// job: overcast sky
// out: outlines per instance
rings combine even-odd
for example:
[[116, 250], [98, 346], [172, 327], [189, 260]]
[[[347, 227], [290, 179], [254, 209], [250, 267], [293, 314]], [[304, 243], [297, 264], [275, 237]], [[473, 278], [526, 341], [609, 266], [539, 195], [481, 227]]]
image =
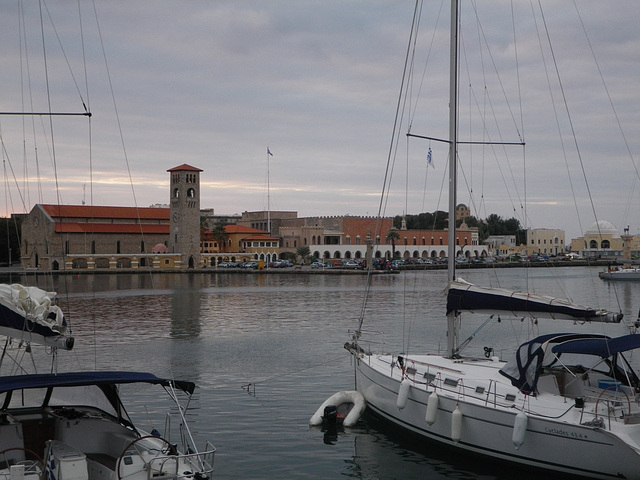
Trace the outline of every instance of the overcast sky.
[[[143, 206], [169, 202], [167, 169], [185, 163], [201, 168], [201, 206], [224, 215], [264, 209], [297, 211], [300, 216], [377, 214], [414, 8], [412, 1], [174, 1], [148, 0], [79, 2], [62, 0], [43, 3], [44, 42], [38, 1], [6, 0], [0, 3], [0, 111], [81, 112], [83, 100], [93, 114], [90, 125], [86, 117], [54, 117], [52, 143], [48, 117], [0, 117], [4, 165], [2, 213], [28, 211], [36, 202], [50, 203]], [[538, 3], [483, 0], [477, 4], [463, 1], [460, 135], [463, 140], [515, 142], [523, 138], [527, 147], [461, 147], [460, 202], [470, 205], [475, 216], [517, 217], [528, 227], [566, 228], [568, 241], [590, 227], [597, 217], [640, 234], [640, 189], [636, 168], [640, 143], [640, 1], [576, 1], [544, 0]], [[447, 138], [449, 4], [433, 1], [424, 4], [412, 86], [402, 128], [386, 215], [446, 209], [446, 145], [424, 140], [404, 140], [409, 116], [413, 134]], [[487, 117], [484, 127], [465, 118], [468, 112]], [[427, 150], [431, 148], [434, 167], [427, 169]], [[46, 45], [46, 83], [43, 62], [42, 44]], [[60, 197], [55, 194], [54, 158]]]

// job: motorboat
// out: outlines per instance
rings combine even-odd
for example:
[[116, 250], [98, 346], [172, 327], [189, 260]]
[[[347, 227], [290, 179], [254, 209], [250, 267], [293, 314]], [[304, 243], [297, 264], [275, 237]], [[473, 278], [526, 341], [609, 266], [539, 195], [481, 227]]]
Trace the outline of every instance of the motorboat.
[[604, 271], [599, 273], [599, 278], [607, 280], [623, 280], [640, 281], [640, 268], [631, 266], [618, 266], [616, 267], [611, 267]]
[[[19, 361], [22, 353], [41, 346], [52, 351], [73, 349], [75, 341], [68, 333], [68, 324], [57, 302], [56, 293], [17, 284], [0, 284], [0, 334], [6, 336], [1, 358], [13, 360], [11, 368], [4, 368], [0, 381], [0, 478], [15, 480], [39, 478], [85, 480], [148, 480], [152, 478], [180, 479], [185, 478], [208, 479], [212, 475], [215, 447], [208, 441], [201, 450], [197, 449], [185, 416], [195, 385], [191, 382], [157, 377], [149, 373], [118, 371], [88, 371], [58, 372], [58, 355], [52, 355], [51, 373], [15, 374], [27, 370]], [[166, 417], [164, 431], [144, 432], [135, 425], [125, 410], [119, 387], [127, 384], [154, 385], [165, 390], [173, 407]]]
[[[93, 480], [208, 479], [212, 476], [215, 447], [207, 441], [202, 451], [197, 450], [184, 417], [184, 409], [179, 402], [178, 393], [192, 395], [195, 388], [194, 383], [161, 378], [148, 373], [114, 371], [31, 374], [0, 377], [0, 477], [9, 480], [38, 480], [42, 478], [65, 480]], [[168, 416], [165, 424], [166, 432], [154, 431], [147, 433], [137, 428], [125, 410], [119, 389], [124, 384], [162, 387], [177, 407], [179, 419], [172, 424]], [[174, 443], [168, 439], [172, 425], [181, 444]]]

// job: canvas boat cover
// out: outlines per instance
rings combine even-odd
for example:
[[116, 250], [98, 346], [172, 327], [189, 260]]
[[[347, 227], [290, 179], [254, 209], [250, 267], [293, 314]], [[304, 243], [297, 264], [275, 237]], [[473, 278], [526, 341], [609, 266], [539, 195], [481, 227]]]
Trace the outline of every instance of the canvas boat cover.
[[0, 335], [36, 343], [69, 350], [73, 348], [74, 341], [73, 337], [65, 335], [67, 328], [67, 322], [61, 309], [56, 304], [56, 293], [42, 290], [36, 287], [28, 287], [18, 284], [0, 284]]

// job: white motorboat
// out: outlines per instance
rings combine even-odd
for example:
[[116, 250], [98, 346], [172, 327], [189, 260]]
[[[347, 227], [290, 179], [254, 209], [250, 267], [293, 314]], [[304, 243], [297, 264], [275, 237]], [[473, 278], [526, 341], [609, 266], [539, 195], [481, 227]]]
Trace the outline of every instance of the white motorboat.
[[[364, 337], [365, 302], [357, 329], [345, 346], [354, 359], [356, 389], [364, 396], [369, 410], [389, 423], [412, 432], [425, 440], [432, 440], [456, 449], [518, 464], [586, 478], [640, 478], [640, 380], [625, 358], [624, 353], [640, 348], [640, 334], [612, 338], [606, 335], [563, 333], [542, 335], [521, 344], [507, 362], [488, 349], [484, 357], [465, 357], [462, 352], [467, 343], [459, 341], [461, 315], [468, 312], [489, 314], [491, 319], [512, 317], [537, 323], [538, 319], [568, 320], [573, 323], [621, 322], [622, 314], [587, 307], [562, 299], [472, 285], [456, 277], [456, 231], [455, 215], [449, 216], [447, 311], [447, 348], [445, 353], [387, 353], [373, 352]], [[457, 130], [458, 0], [451, 0], [451, 58], [449, 146], [449, 213], [456, 211]]]
[[[107, 371], [20, 375], [0, 377], [0, 478], [12, 479], [38, 480], [42, 478], [86, 480], [148, 480], [153, 478], [174, 479], [209, 479], [212, 473], [215, 448], [208, 441], [200, 452], [196, 449], [184, 418], [184, 411], [178, 400], [178, 391], [191, 396], [195, 387], [194, 383], [160, 378], [148, 373]], [[146, 433], [140, 430], [133, 424], [124, 407], [118, 389], [120, 384], [161, 385], [178, 407], [179, 416], [180, 444], [173, 443], [157, 431]]]
[[620, 266], [618, 267], [612, 267], [604, 271], [599, 273], [599, 278], [607, 280], [625, 280], [640, 281], [640, 268], [636, 267], [628, 266]]
[[[187, 478], [206, 479], [212, 476], [215, 449], [208, 441], [201, 450], [197, 449], [185, 417], [186, 408], [179, 396], [186, 395], [186, 406], [196, 386], [191, 382], [160, 378], [148, 373], [109, 371], [78, 371], [59, 373], [8, 374], [0, 377], [0, 478], [11, 480], [48, 478], [83, 480], [148, 480], [152, 478], [181, 479]], [[67, 323], [61, 310], [56, 304], [55, 293], [16, 284], [8, 285], [0, 284], [0, 334], [7, 337], [1, 357], [13, 360], [16, 365], [22, 357], [17, 350], [28, 351], [40, 345], [53, 349], [72, 350], [74, 338], [66, 335]], [[172, 403], [172, 414], [166, 415], [163, 435], [157, 429], [149, 434], [137, 428], [125, 410], [119, 389], [124, 384], [156, 385], [164, 389]], [[26, 371], [25, 367], [19, 365], [4, 369], [8, 371]], [[178, 419], [170, 423], [169, 418], [177, 415]], [[169, 425], [175, 425], [174, 432], [170, 431]], [[50, 369], [57, 371], [57, 362]]]

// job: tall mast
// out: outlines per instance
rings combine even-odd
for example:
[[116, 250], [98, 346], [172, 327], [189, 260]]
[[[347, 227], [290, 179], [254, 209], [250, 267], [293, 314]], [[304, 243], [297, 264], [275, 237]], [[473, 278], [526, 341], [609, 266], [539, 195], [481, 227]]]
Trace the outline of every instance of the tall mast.
[[[448, 252], [448, 282], [455, 280], [456, 240], [456, 223], [455, 212], [457, 197], [457, 80], [458, 74], [457, 70], [458, 64], [458, 15], [459, 11], [458, 0], [451, 0], [450, 63], [450, 75], [449, 138], [449, 189]], [[458, 337], [457, 318], [454, 311], [447, 316], [447, 355], [454, 356], [458, 349]]]

